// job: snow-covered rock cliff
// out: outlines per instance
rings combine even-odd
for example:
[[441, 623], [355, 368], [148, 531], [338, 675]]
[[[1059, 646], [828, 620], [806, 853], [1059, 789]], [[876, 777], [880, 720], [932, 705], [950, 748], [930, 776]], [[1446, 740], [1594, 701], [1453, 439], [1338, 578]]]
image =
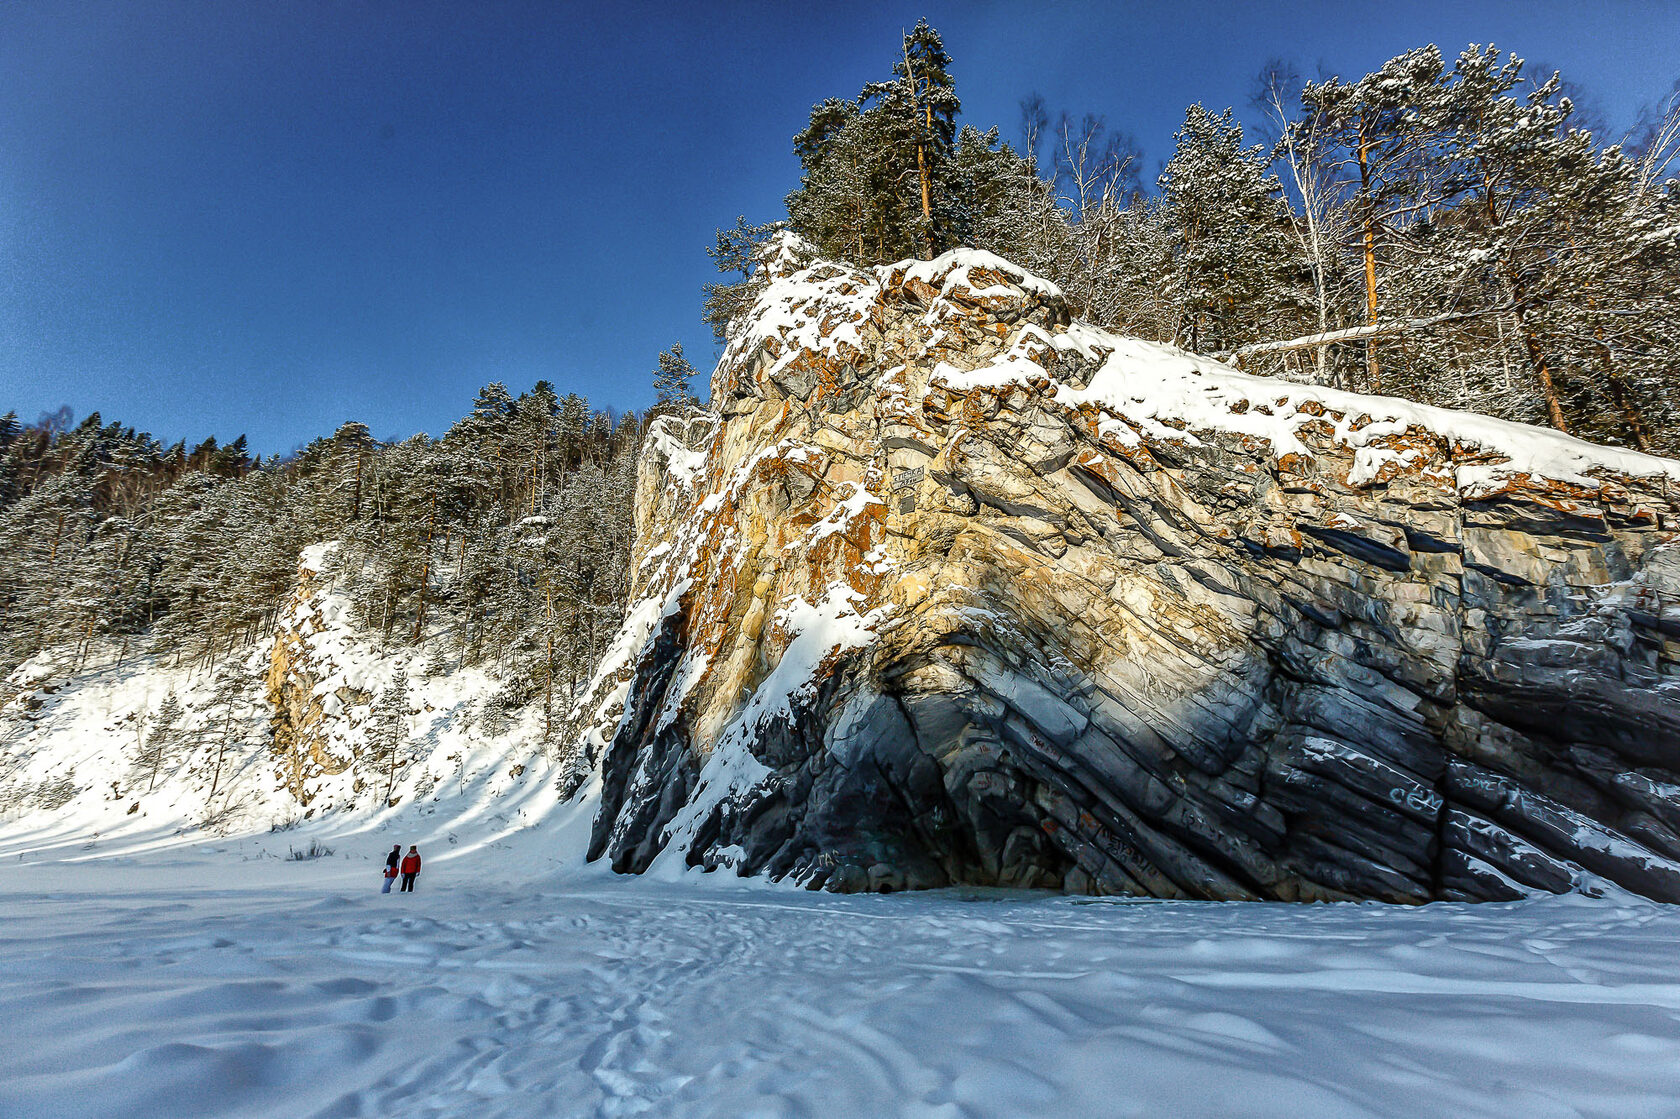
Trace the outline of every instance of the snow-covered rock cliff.
[[636, 586], [625, 629], [580, 711], [585, 761], [599, 765], [601, 805], [590, 852], [623, 871], [718, 866], [847, 891], [980, 883], [1175, 897], [1314, 899], [1488, 899], [1614, 885], [1680, 902], [1680, 542], [1674, 541], [1680, 464], [1477, 416], [1242, 375], [1212, 361], [1076, 324], [1055, 288], [988, 254], [966, 251], [866, 271], [819, 260], [784, 235], [762, 296], [736, 329], [712, 382], [712, 413], [661, 418], [650, 433], [639, 496]]

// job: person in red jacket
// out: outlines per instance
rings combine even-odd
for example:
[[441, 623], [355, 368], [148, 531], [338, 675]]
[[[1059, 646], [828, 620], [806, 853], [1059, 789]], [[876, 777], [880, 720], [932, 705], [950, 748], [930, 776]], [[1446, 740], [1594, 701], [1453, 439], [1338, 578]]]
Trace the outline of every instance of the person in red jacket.
[[400, 866], [402, 875], [401, 892], [413, 892], [415, 880], [421, 868], [421, 860], [416, 846], [411, 845], [406, 856], [402, 860]]

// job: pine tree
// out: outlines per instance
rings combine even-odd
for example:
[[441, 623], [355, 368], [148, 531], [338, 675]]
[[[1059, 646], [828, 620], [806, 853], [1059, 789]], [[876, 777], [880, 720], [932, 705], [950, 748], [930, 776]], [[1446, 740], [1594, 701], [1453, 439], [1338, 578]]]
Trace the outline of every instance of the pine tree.
[[12, 503], [19, 495], [18, 463], [12, 453], [13, 444], [17, 443], [24, 430], [15, 411], [7, 411], [0, 419], [0, 511]]
[[830, 98], [813, 108], [807, 127], [795, 137], [794, 148], [804, 170], [801, 187], [787, 197], [788, 214], [794, 228], [827, 255], [866, 264], [919, 255], [929, 257], [955, 243], [967, 200], [953, 193], [962, 183], [950, 173], [960, 107], [950, 70], [951, 60], [937, 32], [923, 20], [905, 36], [890, 80], [868, 83], [855, 101]]
[[996, 244], [1010, 222], [1019, 220], [1022, 188], [1030, 181], [1036, 181], [1030, 161], [1018, 155], [1008, 144], [1000, 142], [996, 127], [983, 133], [972, 126], [964, 126], [958, 136], [945, 170], [944, 179], [949, 185], [949, 219], [954, 240], [967, 245]]
[[569, 393], [560, 401], [560, 410], [556, 423], [555, 437], [560, 464], [560, 479], [562, 486], [568, 474], [582, 463], [585, 457], [590, 412], [587, 399], [574, 393]]
[[730, 283], [709, 283], [702, 286], [705, 299], [702, 319], [712, 327], [715, 341], [721, 345], [727, 341], [729, 324], [740, 312], [749, 307], [765, 284], [754, 276], [757, 253], [764, 242], [782, 223], [751, 225], [741, 214], [733, 227], [717, 230], [715, 244], [706, 250], [720, 273], [738, 275], [738, 279]]
[[[1379, 251], [1400, 224], [1419, 220], [1438, 201], [1442, 187], [1427, 156], [1433, 143], [1432, 115], [1419, 110], [1438, 100], [1445, 89], [1440, 52], [1433, 45], [1392, 58], [1375, 72], [1351, 84], [1336, 79], [1304, 86], [1301, 102], [1320, 131], [1319, 143], [1339, 153], [1325, 162], [1328, 172], [1342, 180], [1343, 207], [1349, 215], [1348, 229], [1354, 234], [1363, 282], [1365, 323], [1379, 321]], [[1366, 339], [1366, 391], [1382, 391], [1382, 381], [1377, 339]]]
[[75, 577], [76, 561], [96, 522], [90, 483], [79, 474], [69, 473], [50, 478], [0, 515], [0, 552], [9, 558], [0, 568], [0, 609], [5, 623], [0, 628], [0, 654], [7, 670], [34, 654], [68, 640], [82, 620], [63, 596]]
[[1596, 215], [1615, 210], [1632, 183], [1632, 168], [1619, 152], [1599, 155], [1589, 134], [1567, 127], [1572, 105], [1560, 95], [1557, 74], [1521, 99], [1511, 93], [1522, 81], [1522, 61], [1489, 47], [1466, 49], [1454, 65], [1451, 85], [1426, 108], [1444, 135], [1443, 161], [1452, 208], [1440, 221], [1433, 259], [1442, 263], [1424, 285], [1460, 294], [1482, 306], [1508, 305], [1519, 350], [1547, 422], [1560, 430], [1569, 430], [1561, 385], [1559, 309], [1571, 302], [1584, 302], [1584, 293], [1570, 290], [1570, 261], [1602, 234]]
[[856, 102], [830, 98], [813, 108], [808, 126], [794, 139], [794, 149], [804, 169], [801, 187], [787, 196], [786, 204], [792, 227], [827, 256], [862, 264], [895, 258], [906, 242], [899, 215], [885, 189], [892, 176], [889, 149], [879, 134], [880, 117], [864, 117]]
[[898, 145], [914, 151], [915, 183], [919, 189], [919, 205], [913, 225], [927, 259], [951, 243], [958, 205], [944, 186], [948, 183], [947, 166], [956, 137], [956, 120], [961, 108], [949, 70], [951, 60], [937, 32], [923, 18], [904, 38], [902, 58], [893, 66], [895, 81], [867, 85], [859, 101], [867, 113], [873, 105], [883, 114], [888, 135], [900, 139]]
[[335, 467], [340, 477], [336, 487], [341, 491], [348, 489], [345, 521], [359, 520], [362, 512], [364, 474], [370, 451], [375, 447], [375, 441], [366, 425], [359, 422], [346, 422], [336, 431], [333, 438]]
[[685, 359], [681, 343], [676, 343], [670, 350], [661, 352], [658, 358], [653, 380], [656, 397], [655, 411], [670, 411], [699, 405], [699, 400], [690, 384], [697, 374], [694, 367]]
[[1159, 178], [1163, 207], [1176, 236], [1167, 284], [1179, 313], [1178, 336], [1189, 349], [1200, 352], [1232, 348], [1260, 336], [1292, 258], [1279, 182], [1265, 170], [1268, 162], [1261, 146], [1244, 147], [1242, 131], [1230, 109], [1216, 115], [1198, 104], [1189, 108], [1184, 125], [1175, 136], [1176, 151]]
[[215, 749], [210, 788], [207, 797], [207, 811], [210, 798], [214, 797], [221, 785], [227, 750], [232, 743], [236, 732], [236, 712], [244, 700], [243, 692], [245, 681], [238, 672], [224, 669], [217, 676], [212, 704], [221, 708], [220, 717], [212, 733]]
[[528, 393], [522, 394], [515, 403], [510, 435], [516, 449], [523, 494], [520, 503], [526, 510], [535, 511], [549, 483], [556, 451], [555, 425], [560, 413], [560, 401], [549, 382], [539, 381]]
[[398, 773], [413, 760], [408, 731], [407, 720], [410, 710], [409, 686], [405, 669], [399, 665], [390, 682], [379, 694], [372, 708], [366, 740], [370, 769], [386, 776], [387, 785], [383, 798], [385, 804], [390, 806]]
[[183, 715], [183, 708], [175, 692], [171, 690], [165, 697], [150, 722], [150, 727], [136, 755], [135, 769], [147, 773], [148, 793], [152, 790], [162, 769], [173, 761], [181, 746], [181, 729], [178, 725]]

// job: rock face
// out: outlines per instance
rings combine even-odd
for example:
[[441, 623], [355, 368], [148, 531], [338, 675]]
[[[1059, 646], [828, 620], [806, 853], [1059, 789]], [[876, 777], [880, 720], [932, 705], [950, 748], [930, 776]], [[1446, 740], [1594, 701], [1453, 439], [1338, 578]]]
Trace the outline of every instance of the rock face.
[[1614, 885], [1680, 902], [1680, 544], [1674, 543], [1680, 465], [1476, 416], [1243, 375], [1214, 362], [1073, 323], [1059, 291], [990, 255], [967, 251], [865, 271], [819, 261], [785, 235], [766, 269], [773, 282], [734, 333], [712, 383], [712, 413], [661, 418], [651, 431], [638, 502], [637, 580], [630, 617], [587, 702], [586, 760], [599, 763], [601, 804], [590, 853], [629, 873], [667, 859], [850, 892], [976, 883], [1166, 897], [1390, 900], [1493, 899]]
[[[367, 733], [378, 688], [389, 681], [391, 667], [360, 644], [355, 627], [349, 623], [349, 603], [325, 573], [334, 544], [308, 546], [300, 557], [297, 588], [280, 613], [263, 683], [269, 710], [270, 748], [277, 779], [301, 808], [330, 811], [363, 800], [383, 799], [386, 773], [372, 763], [367, 751]], [[402, 760], [404, 771], [419, 752], [410, 750]]]
[[372, 696], [341, 687], [328, 691], [320, 686], [333, 674], [330, 659], [319, 654], [314, 637], [328, 628], [322, 615], [322, 549], [313, 549], [300, 561], [298, 587], [284, 609], [272, 646], [264, 686], [271, 713], [272, 751], [278, 778], [300, 805], [307, 806], [314, 797], [316, 779], [346, 772], [354, 763], [354, 751], [347, 744], [334, 741], [326, 731], [329, 706], [336, 712], [348, 701], [365, 706]]

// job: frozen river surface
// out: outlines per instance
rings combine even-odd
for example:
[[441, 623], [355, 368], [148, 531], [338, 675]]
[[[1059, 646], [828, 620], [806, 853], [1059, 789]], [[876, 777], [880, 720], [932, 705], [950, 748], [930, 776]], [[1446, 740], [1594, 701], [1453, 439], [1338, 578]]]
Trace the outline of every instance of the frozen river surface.
[[372, 885], [378, 850], [306, 862], [243, 860], [228, 851], [0, 867], [0, 1116], [10, 1119], [227, 1116], [318, 1117], [713, 1116], [1524, 1116], [1680, 1116], [1680, 910], [1633, 902], [1555, 899], [1476, 908], [1087, 902], [1059, 897], [930, 895], [846, 898], [782, 889], [552, 876], [525, 883], [486, 880], [486, 851], [427, 868], [417, 894], [381, 896]]

